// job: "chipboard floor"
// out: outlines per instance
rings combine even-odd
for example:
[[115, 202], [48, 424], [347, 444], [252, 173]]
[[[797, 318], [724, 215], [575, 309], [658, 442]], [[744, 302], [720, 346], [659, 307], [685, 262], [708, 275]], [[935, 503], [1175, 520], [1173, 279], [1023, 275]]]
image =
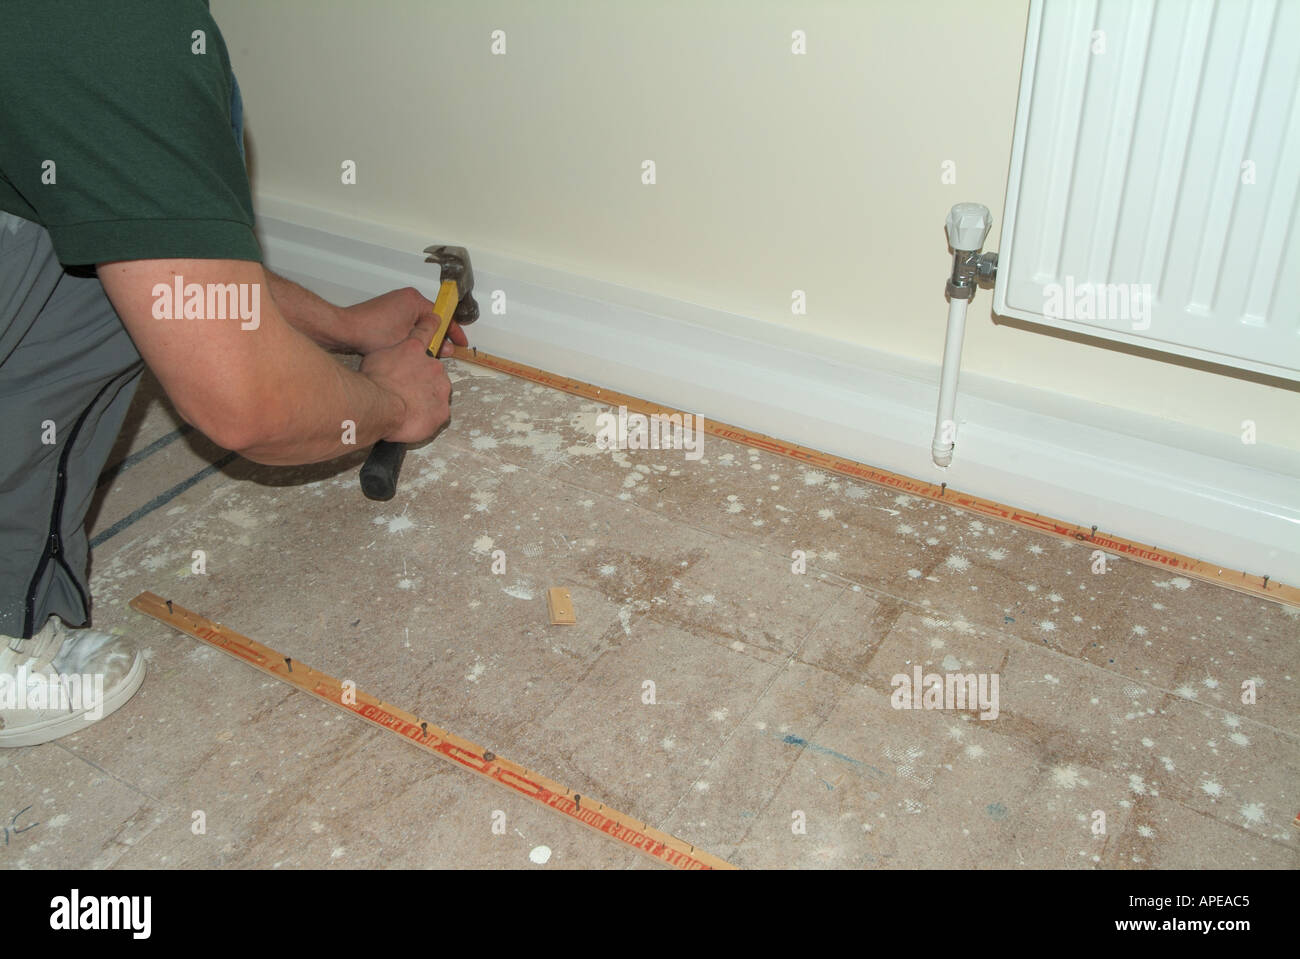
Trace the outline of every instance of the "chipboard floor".
[[[1300, 703], [1298, 611], [1120, 559], [1095, 574], [1089, 548], [818, 471], [708, 436], [696, 461], [679, 450], [600, 451], [595, 444], [597, 404], [453, 360], [453, 424], [436, 441], [408, 455], [397, 499], [381, 505], [363, 499], [352, 459], [308, 468], [272, 469], [234, 460], [179, 424], [154, 385], [143, 388], [93, 517], [95, 625], [126, 634], [148, 654], [148, 675], [138, 695], [114, 715], [54, 744], [0, 752], [2, 867], [656, 868], [655, 862], [275, 681], [127, 607], [136, 593], [153, 591], [745, 868], [1298, 868], [1300, 859]], [[978, 710], [895, 708], [894, 676], [925, 673], [997, 677], [997, 718], [979, 719]], [[572, 591], [578, 625], [549, 626], [544, 593], [554, 585]], [[1253, 681], [1256, 702], [1242, 703], [1244, 681]]]

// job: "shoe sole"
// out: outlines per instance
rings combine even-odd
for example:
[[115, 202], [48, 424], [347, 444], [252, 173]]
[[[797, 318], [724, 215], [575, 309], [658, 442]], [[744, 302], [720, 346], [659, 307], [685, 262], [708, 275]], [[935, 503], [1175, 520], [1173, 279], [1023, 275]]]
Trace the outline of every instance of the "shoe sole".
[[109, 716], [128, 701], [138, 690], [144, 680], [145, 666], [143, 655], [137, 652], [131, 668], [122, 682], [105, 695], [102, 714], [96, 720], [86, 720], [85, 715], [88, 710], [65, 714], [33, 724], [21, 726], [11, 731], [0, 730], [0, 748], [38, 745], [58, 739], [89, 727]]

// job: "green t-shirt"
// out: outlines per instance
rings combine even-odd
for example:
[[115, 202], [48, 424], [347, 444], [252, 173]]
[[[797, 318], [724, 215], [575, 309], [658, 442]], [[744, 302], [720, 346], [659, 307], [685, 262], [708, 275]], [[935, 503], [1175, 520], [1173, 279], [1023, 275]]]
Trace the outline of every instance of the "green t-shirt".
[[61, 263], [75, 265], [127, 259], [185, 258], [262, 260], [241, 145], [232, 129], [232, 96], [236, 90], [226, 47], [205, 0], [0, 0], [0, 209], [45, 226]]

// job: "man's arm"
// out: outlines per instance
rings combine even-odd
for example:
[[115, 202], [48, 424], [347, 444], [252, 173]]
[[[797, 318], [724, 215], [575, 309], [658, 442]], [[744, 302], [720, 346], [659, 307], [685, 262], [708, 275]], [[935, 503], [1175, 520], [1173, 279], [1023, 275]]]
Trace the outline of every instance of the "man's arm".
[[[434, 304], [413, 287], [398, 289], [347, 308], [338, 307], [288, 279], [266, 270], [271, 293], [285, 321], [327, 350], [367, 354], [393, 345], [408, 336], [416, 323], [431, 314]], [[452, 356], [452, 342], [465, 347], [469, 342], [458, 324], [453, 323], [439, 355]]]
[[[260, 264], [246, 260], [128, 260], [99, 264], [98, 276], [125, 326], [183, 418], [218, 443], [254, 461], [278, 466], [324, 461], [382, 439], [418, 443], [430, 437], [448, 419], [450, 383], [440, 363], [424, 355], [434, 329], [431, 311], [401, 342], [368, 355], [357, 373], [346, 369], [289, 324], [282, 315]], [[183, 278], [183, 288], [228, 291], [233, 283], [248, 305], [257, 305], [257, 321], [209, 317], [205, 298], [203, 318], [185, 319], [185, 302], [171, 302], [177, 277]], [[355, 435], [349, 436], [344, 421], [355, 423]]]
[[270, 292], [283, 318], [292, 326], [324, 349], [342, 352], [356, 349], [345, 336], [343, 310], [301, 286], [269, 270], [265, 270]]

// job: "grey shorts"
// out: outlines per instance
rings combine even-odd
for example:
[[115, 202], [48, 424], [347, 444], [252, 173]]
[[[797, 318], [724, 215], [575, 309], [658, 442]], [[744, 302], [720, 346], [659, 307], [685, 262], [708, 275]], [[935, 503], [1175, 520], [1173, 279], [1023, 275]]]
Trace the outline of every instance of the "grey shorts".
[[96, 277], [70, 275], [58, 262], [47, 231], [38, 225], [0, 211], [0, 635], [27, 639], [55, 613], [70, 626], [88, 625], [90, 614], [88, 571], [89, 549], [84, 522], [100, 475], [124, 419], [143, 368], [141, 358]]

